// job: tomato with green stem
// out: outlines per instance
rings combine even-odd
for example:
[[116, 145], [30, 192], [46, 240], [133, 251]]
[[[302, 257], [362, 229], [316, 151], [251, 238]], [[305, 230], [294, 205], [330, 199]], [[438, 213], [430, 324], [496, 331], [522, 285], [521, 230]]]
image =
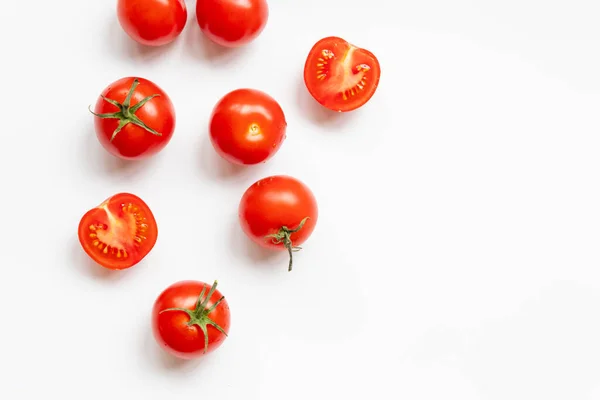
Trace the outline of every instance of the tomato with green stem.
[[156, 221], [152, 212], [148, 205], [139, 197], [129, 193], [118, 193], [107, 199], [98, 206], [91, 209], [84, 214], [80, 221], [78, 229], [78, 237], [81, 245], [90, 258], [103, 267], [113, 270], [121, 270], [130, 268], [138, 263], [149, 254], [157, 240], [158, 230]]
[[130, 160], [147, 158], [159, 152], [170, 142], [174, 132], [176, 119], [174, 107], [168, 95], [152, 81], [137, 77], [126, 77], [116, 81], [103, 90], [96, 103], [94, 111], [89, 110], [95, 117], [95, 129], [97, 137], [103, 147], [113, 155], [121, 158]]
[[184, 0], [118, 0], [117, 7], [117, 12], [118, 20], [122, 28], [130, 38], [141, 44], [149, 46], [160, 46], [168, 44], [174, 41], [182, 33], [187, 21], [187, 8]]
[[339, 37], [327, 37], [318, 41], [310, 50], [304, 66], [304, 81], [309, 92], [317, 102], [329, 109], [340, 112], [346, 112], [354, 110], [362, 106], [369, 101], [374, 94], [378, 86], [381, 72], [379, 61], [375, 55], [367, 50], [356, 46]]
[[174, 283], [165, 289], [155, 300], [152, 311], [152, 328], [155, 339], [161, 347], [174, 356], [185, 359], [191, 359], [201, 357], [215, 350], [222, 345], [229, 333], [230, 325], [230, 311], [229, 306], [225, 298], [217, 288], [217, 280], [212, 286], [200, 281], [187, 280]]
[[318, 208], [316, 199], [311, 190], [304, 183], [297, 179], [286, 175], [278, 175], [261, 179], [249, 187], [242, 196], [239, 206], [239, 219], [242, 229], [250, 239], [259, 245], [267, 249], [286, 250], [289, 255], [288, 271], [292, 271], [293, 261], [293, 252], [299, 250], [301, 245], [310, 237], [314, 230], [318, 219]]

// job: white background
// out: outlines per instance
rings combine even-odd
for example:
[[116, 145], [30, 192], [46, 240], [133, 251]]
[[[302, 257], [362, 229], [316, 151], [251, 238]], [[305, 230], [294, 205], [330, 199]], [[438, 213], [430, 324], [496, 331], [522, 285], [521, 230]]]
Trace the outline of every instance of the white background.
[[[114, 0], [7, 1], [0, 12], [2, 141], [0, 145], [2, 219], [0, 229], [0, 399], [36, 398], [135, 399], [453, 399], [467, 400], [600, 399], [600, 39], [600, 7], [596, 0], [421, 1], [273, 0], [267, 28], [256, 42], [240, 51], [224, 52], [201, 37], [190, 0], [188, 25], [174, 46], [146, 51], [127, 38], [117, 23]], [[124, 164], [111, 157], [96, 140], [88, 107], [109, 82], [131, 74], [152, 79], [170, 95], [177, 109], [177, 128], [170, 145], [148, 162]], [[153, 300], [167, 286], [181, 279], [217, 280], [233, 311], [230, 336], [219, 350], [199, 362], [179, 362], [163, 354], [151, 336], [149, 318]], [[237, 205], [245, 188], [261, 177], [282, 173], [294, 175], [312, 187], [321, 208], [317, 229], [296, 258], [295, 270], [288, 274], [285, 253], [273, 255], [255, 248], [244, 236], [237, 223]], [[217, 157], [206, 136], [210, 111], [221, 95], [240, 87], [254, 87], [272, 94], [282, 105], [288, 121], [288, 138], [274, 159], [256, 168], [236, 169]], [[147, 201], [159, 222], [159, 242], [144, 262], [124, 273], [108, 272], [90, 262], [75, 238], [79, 219], [89, 209], [120, 190], [135, 193]], [[302, 84], [302, 70], [307, 52], [320, 37], [338, 35], [377, 54], [382, 67], [380, 87], [368, 105], [352, 114], [333, 116], [316, 105]]]

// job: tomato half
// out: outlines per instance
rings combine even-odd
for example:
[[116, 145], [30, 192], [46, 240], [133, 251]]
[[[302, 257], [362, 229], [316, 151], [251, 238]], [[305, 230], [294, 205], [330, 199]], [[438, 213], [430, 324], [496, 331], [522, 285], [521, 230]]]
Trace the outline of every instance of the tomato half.
[[318, 217], [318, 209], [316, 200], [312, 192], [304, 183], [290, 176], [280, 175], [265, 178], [258, 181], [248, 188], [242, 197], [239, 207], [239, 218], [242, 229], [254, 242], [265, 248], [281, 250], [287, 250], [289, 254], [289, 270], [292, 270], [292, 253], [298, 249], [311, 235], [316, 225]]
[[117, 7], [117, 13], [119, 22], [124, 31], [134, 40], [144, 45], [153, 46], [161, 46], [170, 43], [181, 34], [187, 21], [187, 8], [184, 0], [118, 0]]
[[372, 52], [353, 45], [340, 37], [327, 37], [317, 42], [310, 51], [304, 67], [304, 80], [310, 94], [322, 105], [334, 111], [345, 112], [354, 110], [365, 104], [374, 94], [378, 86], [380, 77], [380, 66], [378, 60]]
[[197, 0], [196, 9], [197, 21], [201, 30], [209, 39], [218, 44], [227, 47], [237, 47], [245, 45], [257, 38], [264, 29], [267, 23], [269, 14], [269, 9], [266, 0]]
[[105, 88], [99, 97], [94, 109], [96, 134], [102, 146], [112, 154], [123, 159], [140, 159], [149, 157], [157, 153], [165, 147], [171, 139], [175, 128], [176, 117], [174, 107], [168, 95], [154, 83], [144, 78], [127, 77], [118, 80]]
[[147, 204], [141, 198], [129, 193], [120, 193], [112, 196], [96, 207], [86, 212], [81, 219], [78, 228], [78, 238], [85, 252], [96, 262], [107, 269], [120, 270], [129, 268], [140, 262], [152, 249], [156, 243], [158, 230], [154, 216]]
[[227, 94], [217, 103], [212, 111], [209, 128], [212, 145], [221, 157], [233, 163], [241, 165], [255, 164], [267, 161], [279, 150], [286, 136], [287, 123], [282, 109], [275, 99], [264, 92], [252, 89], [238, 89]]
[[197, 358], [209, 353], [220, 347], [228, 335], [230, 327], [230, 310], [227, 302], [224, 297], [217, 289], [217, 281], [212, 286], [202, 282], [189, 280], [175, 283], [165, 289], [155, 301], [152, 311], [152, 328], [155, 339], [159, 345], [169, 353], [179, 358], [188, 359]]

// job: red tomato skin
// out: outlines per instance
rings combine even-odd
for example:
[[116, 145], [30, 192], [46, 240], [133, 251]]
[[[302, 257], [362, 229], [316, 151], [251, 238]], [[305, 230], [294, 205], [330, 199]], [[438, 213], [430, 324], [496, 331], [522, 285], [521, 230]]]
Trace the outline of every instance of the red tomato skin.
[[309, 92], [314, 99], [323, 106], [337, 112], [349, 112], [361, 107], [368, 102], [375, 93], [380, 81], [381, 69], [378, 59], [372, 52], [354, 45], [339, 37], [331, 36], [319, 40], [310, 50], [304, 66], [304, 82]]
[[139, 43], [148, 46], [160, 46], [168, 44], [172, 42], [180, 35], [184, 28], [187, 21], [187, 9], [184, 0], [118, 0], [117, 7], [118, 20], [121, 26], [128, 36]]
[[[208, 325], [207, 330], [209, 338], [207, 350], [204, 354], [205, 343], [204, 335], [199, 327], [195, 325], [187, 326], [190, 318], [185, 312], [177, 311], [160, 312], [170, 308], [184, 308], [193, 310], [204, 287], [206, 297], [212, 285], [197, 281], [187, 280], [174, 283], [165, 289], [156, 299], [152, 310], [152, 327], [154, 338], [161, 347], [170, 354], [181, 359], [193, 359], [202, 357], [212, 352], [222, 345], [227, 337], [213, 326]], [[224, 298], [219, 305], [208, 316], [228, 334], [230, 329], [231, 322], [230, 307]], [[223, 296], [217, 288], [210, 299], [205, 308], [209, 308]]]
[[290, 229], [296, 228], [304, 218], [308, 217], [302, 229], [291, 234], [291, 239], [294, 246], [301, 246], [314, 231], [318, 218], [318, 207], [315, 196], [305, 184], [297, 179], [286, 175], [276, 175], [259, 180], [249, 187], [243, 195], [239, 207], [239, 219], [242, 229], [251, 240], [265, 248], [279, 250], [287, 250], [283, 244], [275, 244], [267, 235], [276, 234], [284, 225]]
[[[103, 201], [100, 205], [89, 210], [81, 217], [78, 229], [78, 239], [85, 253], [95, 262], [106, 269], [115, 270], [123, 270], [135, 266], [149, 254], [156, 244], [158, 236], [158, 229], [156, 220], [149, 206], [139, 197], [130, 193], [118, 193]], [[133, 237], [119, 237], [125, 242], [129, 242], [126, 247], [127, 255], [117, 258], [112, 250], [106, 254], [93, 243], [97, 240], [98, 230], [89, 227], [98, 224], [110, 226], [110, 220], [107, 216], [107, 211], [118, 219], [122, 220], [124, 213], [121, 207], [131, 204], [139, 209], [138, 216], [144, 218], [137, 221], [145, 225], [144, 231], [138, 233], [144, 238], [139, 245], [133, 245]]]
[[145, 97], [155, 94], [160, 94], [142, 106], [135, 114], [140, 119], [147, 125], [163, 135], [157, 136], [138, 126], [129, 123], [118, 133], [112, 143], [110, 139], [118, 125], [118, 120], [94, 117], [96, 135], [100, 143], [108, 152], [117, 157], [128, 160], [137, 160], [151, 157], [163, 149], [171, 140], [175, 129], [176, 121], [176, 115], [174, 106], [168, 95], [161, 88], [151, 81], [143, 78], [124, 77], [107, 86], [98, 98], [94, 109], [95, 113], [113, 113], [118, 111], [117, 107], [105, 101], [101, 96], [123, 103], [130, 89], [134, 79], [138, 79], [140, 83], [133, 95], [131, 101], [132, 107]]
[[209, 128], [211, 143], [219, 155], [230, 162], [239, 165], [250, 165], [265, 162], [274, 156], [281, 146], [286, 136], [287, 123], [282, 109], [275, 99], [263, 92], [253, 89], [237, 89], [225, 95], [214, 107], [211, 115]]
[[198, 0], [196, 6], [196, 11], [197, 21], [202, 32], [212, 41], [222, 46], [233, 48], [245, 45], [253, 41], [259, 36], [266, 26], [269, 15], [269, 8], [266, 0]]

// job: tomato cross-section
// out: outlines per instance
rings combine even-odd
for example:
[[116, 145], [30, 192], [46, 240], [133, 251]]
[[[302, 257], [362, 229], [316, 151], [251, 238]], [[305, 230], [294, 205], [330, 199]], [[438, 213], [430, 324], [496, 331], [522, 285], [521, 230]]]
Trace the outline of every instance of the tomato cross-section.
[[84, 250], [95, 262], [108, 269], [118, 270], [130, 268], [141, 261], [152, 249], [156, 243], [158, 230], [155, 219], [148, 205], [141, 199], [133, 194], [125, 193], [119, 193], [107, 199], [101, 204], [85, 213], [81, 219], [78, 230], [78, 238]]
[[355, 46], [340, 37], [327, 37], [319, 41], [311, 48], [304, 67], [304, 79], [307, 89], [317, 102], [333, 111], [345, 112], [354, 110], [364, 105], [374, 94], [378, 86], [380, 77], [380, 67], [378, 59], [370, 51]]

